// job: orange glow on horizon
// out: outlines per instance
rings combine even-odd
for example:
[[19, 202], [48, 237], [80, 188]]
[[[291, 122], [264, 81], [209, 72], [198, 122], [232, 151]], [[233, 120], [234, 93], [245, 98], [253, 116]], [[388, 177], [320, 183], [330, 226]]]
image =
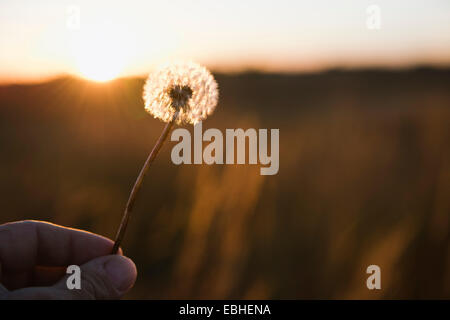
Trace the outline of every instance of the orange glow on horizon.
[[95, 1], [77, 0], [72, 6], [65, 2], [51, 0], [31, 1], [0, 1], [0, 83], [38, 81], [67, 74], [103, 83], [120, 77], [144, 76], [159, 64], [173, 60], [192, 60], [204, 65], [214, 72], [237, 72], [251, 70], [266, 72], [312, 72], [335, 68], [379, 67], [401, 68], [419, 65], [450, 67], [450, 42], [447, 35], [450, 31], [450, 4], [444, 2], [437, 4], [413, 0], [406, 11], [403, 4], [386, 0], [378, 0], [383, 15], [381, 29], [373, 30], [367, 28], [367, 3], [355, 0], [348, 0], [345, 6], [333, 1], [322, 3], [302, 1], [281, 1], [276, 5], [267, 0], [245, 2], [232, 0], [225, 4], [202, 0], [193, 3], [180, 1], [144, 1], [130, 0], [126, 3], [102, 0]]

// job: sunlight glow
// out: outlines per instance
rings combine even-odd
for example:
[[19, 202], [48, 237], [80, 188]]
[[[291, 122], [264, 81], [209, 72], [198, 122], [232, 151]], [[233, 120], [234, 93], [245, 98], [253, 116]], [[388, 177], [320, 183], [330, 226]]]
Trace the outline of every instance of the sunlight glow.
[[371, 30], [366, 24], [370, 16], [366, 10], [372, 1], [351, 0], [343, 1], [316, 1], [268, 0], [193, 1], [91, 0], [62, 1], [50, 0], [1, 0], [0, 5], [0, 82], [42, 80], [64, 74], [100, 81], [129, 76], [145, 76], [158, 65], [173, 60], [194, 60], [217, 72], [236, 72], [250, 70], [281, 72], [309, 72], [334, 68], [381, 67], [411, 67], [417, 65], [450, 66], [450, 0], [427, 1], [413, 0], [376, 0], [382, 14], [380, 29]]
[[95, 81], [102, 82], [112, 80], [118, 77], [130, 61], [133, 47], [126, 35], [123, 31], [110, 25], [100, 24], [101, 25], [91, 26], [84, 28], [78, 33], [73, 36], [71, 44], [71, 49], [77, 70], [78, 75], [84, 78]]

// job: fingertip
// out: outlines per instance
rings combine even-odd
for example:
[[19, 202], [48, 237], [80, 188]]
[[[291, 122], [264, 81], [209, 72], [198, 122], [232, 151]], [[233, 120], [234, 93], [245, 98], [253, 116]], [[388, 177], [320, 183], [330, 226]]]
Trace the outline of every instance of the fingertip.
[[134, 284], [136, 280], [137, 274], [137, 270], [135, 265], [133, 261], [127, 257], [120, 255], [111, 255], [105, 262], [104, 267], [108, 277], [114, 287], [119, 291], [123, 293], [127, 292]]

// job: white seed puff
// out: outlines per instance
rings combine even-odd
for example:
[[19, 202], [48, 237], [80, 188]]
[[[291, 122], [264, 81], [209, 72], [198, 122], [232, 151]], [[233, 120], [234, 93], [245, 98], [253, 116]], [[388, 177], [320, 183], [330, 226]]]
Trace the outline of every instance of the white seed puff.
[[219, 97], [218, 86], [211, 73], [204, 67], [198, 64], [191, 62], [179, 62], [160, 67], [150, 74], [144, 86], [143, 97], [146, 111], [165, 122], [171, 121], [176, 111], [180, 111], [176, 120], [177, 124], [186, 123], [194, 124], [205, 119], [214, 112]]

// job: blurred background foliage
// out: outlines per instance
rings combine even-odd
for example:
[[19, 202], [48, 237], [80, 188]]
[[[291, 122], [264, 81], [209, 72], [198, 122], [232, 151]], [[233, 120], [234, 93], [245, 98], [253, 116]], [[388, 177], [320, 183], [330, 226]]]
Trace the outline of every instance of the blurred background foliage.
[[[203, 123], [203, 128], [280, 128], [280, 170], [277, 176], [260, 176], [259, 165], [174, 165], [170, 160], [170, 149], [176, 143], [168, 141], [149, 172], [139, 196], [123, 245], [125, 253], [136, 262], [139, 274], [136, 286], [126, 298], [160, 299], [165, 298], [284, 298], [450, 298], [450, 70], [420, 69], [399, 71], [368, 70], [350, 71], [337, 70], [307, 74], [268, 74], [253, 72], [238, 74], [216, 74], [222, 96], [215, 114]], [[0, 157], [1, 223], [23, 219], [40, 219], [71, 227], [81, 228], [113, 238], [131, 187], [148, 153], [164, 125], [145, 113], [141, 96], [144, 79], [132, 78], [97, 84], [68, 77], [40, 84], [0, 86]], [[380, 265], [382, 272], [382, 291], [366, 289], [366, 267], [372, 264]]]

